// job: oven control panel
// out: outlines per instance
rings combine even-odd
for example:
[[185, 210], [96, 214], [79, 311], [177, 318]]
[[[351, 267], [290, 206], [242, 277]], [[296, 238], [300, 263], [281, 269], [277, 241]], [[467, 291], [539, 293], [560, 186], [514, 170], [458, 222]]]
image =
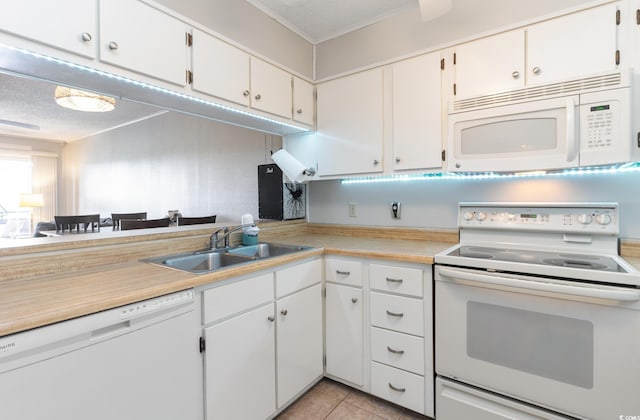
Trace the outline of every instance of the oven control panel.
[[460, 203], [458, 222], [460, 228], [533, 230], [546, 231], [598, 233], [605, 234], [617, 234], [619, 229], [617, 204], [613, 203], [585, 205], [557, 204], [551, 204], [542, 206], [527, 205], [473, 204]]

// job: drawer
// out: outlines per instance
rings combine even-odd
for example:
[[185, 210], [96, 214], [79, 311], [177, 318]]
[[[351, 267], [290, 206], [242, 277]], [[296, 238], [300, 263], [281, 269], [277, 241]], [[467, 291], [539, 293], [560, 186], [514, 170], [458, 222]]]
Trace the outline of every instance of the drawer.
[[415, 335], [418, 336], [424, 336], [424, 324], [423, 303], [422, 299], [411, 298], [385, 294], [375, 292], [371, 292], [371, 325], [383, 328]]
[[418, 297], [423, 297], [423, 271], [420, 269], [393, 266], [389, 265], [370, 264], [370, 284], [372, 289], [380, 290], [386, 292], [398, 293]]
[[424, 339], [419, 337], [373, 327], [371, 329], [371, 356], [372, 360], [388, 365], [412, 372], [420, 375], [424, 375]]
[[314, 284], [320, 283], [322, 279], [321, 270], [321, 260], [319, 259], [313, 261], [297, 265], [284, 269], [280, 270], [275, 273], [276, 295], [276, 299], [305, 288]]
[[423, 376], [418, 375], [380, 364], [375, 362], [371, 362], [371, 393], [381, 398], [423, 414], [425, 413], [425, 380]]
[[215, 288], [207, 290], [203, 292], [203, 323], [208, 324], [216, 321], [244, 311], [273, 300], [273, 273], [268, 273], [263, 275], [239, 281]]
[[353, 261], [328, 257], [325, 261], [326, 281], [342, 284], [362, 287], [363, 282], [362, 277], [362, 263], [359, 261]]

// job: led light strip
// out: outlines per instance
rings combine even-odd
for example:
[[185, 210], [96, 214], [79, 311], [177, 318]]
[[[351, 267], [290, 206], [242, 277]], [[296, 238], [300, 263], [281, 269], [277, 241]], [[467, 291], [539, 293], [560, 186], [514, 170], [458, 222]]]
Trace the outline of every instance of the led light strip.
[[6, 48], [19, 53], [63, 65], [67, 67], [83, 71], [143, 88], [183, 99], [241, 115], [250, 117], [255, 119], [306, 132], [310, 131], [308, 128], [283, 122], [224, 105], [184, 94], [167, 89], [113, 74], [81, 65], [69, 62], [41, 54], [11, 46], [4, 46]]
[[538, 171], [514, 173], [483, 172], [479, 173], [470, 173], [442, 172], [417, 174], [353, 177], [343, 179], [341, 183], [346, 185], [357, 184], [387, 183], [425, 181], [448, 180], [469, 180], [502, 179], [539, 178], [543, 177], [566, 176], [605, 175], [640, 171], [640, 162], [631, 162], [623, 164], [607, 166], [576, 168], [567, 169], [556, 171]]

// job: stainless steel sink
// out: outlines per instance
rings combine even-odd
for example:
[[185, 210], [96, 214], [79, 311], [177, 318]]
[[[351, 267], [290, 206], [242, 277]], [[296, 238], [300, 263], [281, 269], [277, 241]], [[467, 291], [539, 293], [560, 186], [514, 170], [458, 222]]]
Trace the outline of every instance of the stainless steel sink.
[[211, 249], [192, 252], [145, 259], [141, 261], [149, 263], [172, 268], [197, 274], [208, 273], [231, 266], [248, 263], [262, 259], [284, 255], [310, 249], [309, 247], [268, 243], [260, 243], [255, 245], [209, 250]]
[[248, 256], [248, 257], [263, 258], [279, 256], [308, 249], [308, 247], [289, 245], [266, 243], [258, 243], [260, 244], [245, 246], [241, 246], [227, 250], [229, 254]]

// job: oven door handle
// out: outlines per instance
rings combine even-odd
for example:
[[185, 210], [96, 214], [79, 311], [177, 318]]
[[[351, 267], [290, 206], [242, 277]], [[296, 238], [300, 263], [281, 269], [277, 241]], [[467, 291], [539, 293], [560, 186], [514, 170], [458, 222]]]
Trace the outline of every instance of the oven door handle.
[[449, 278], [454, 281], [466, 281], [479, 282], [492, 285], [509, 287], [576, 296], [626, 302], [634, 302], [640, 300], [640, 291], [617, 288], [606, 288], [591, 286], [587, 287], [548, 283], [532, 280], [526, 280], [462, 271], [450, 268], [438, 267], [438, 272], [443, 276]]

